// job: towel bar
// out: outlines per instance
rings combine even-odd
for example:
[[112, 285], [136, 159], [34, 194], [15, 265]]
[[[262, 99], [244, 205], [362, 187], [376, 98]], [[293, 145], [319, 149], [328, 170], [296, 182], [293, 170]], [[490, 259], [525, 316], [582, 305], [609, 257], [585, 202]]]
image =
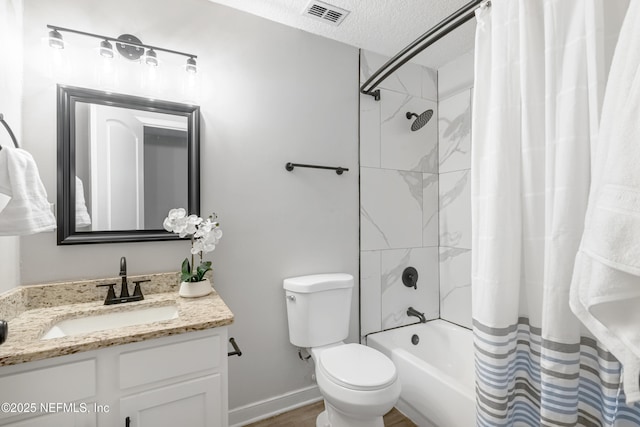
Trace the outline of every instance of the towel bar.
[[348, 168], [338, 167], [321, 166], [317, 165], [301, 164], [289, 162], [285, 165], [285, 169], [288, 171], [293, 171], [294, 167], [313, 168], [320, 169], [335, 170], [338, 175], [342, 175], [342, 173], [349, 170]]
[[[12, 130], [8, 124], [6, 122], [2, 113], [0, 113], [0, 124], [1, 122], [9, 134], [16, 148], [20, 148], [20, 147], [14, 134]], [[0, 151], [2, 149], [1, 145], [0, 147]]]

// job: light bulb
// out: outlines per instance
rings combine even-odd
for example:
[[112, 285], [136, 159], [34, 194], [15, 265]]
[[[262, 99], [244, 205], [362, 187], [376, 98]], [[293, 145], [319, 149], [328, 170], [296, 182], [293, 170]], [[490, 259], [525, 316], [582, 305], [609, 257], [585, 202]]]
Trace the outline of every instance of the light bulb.
[[158, 66], [158, 61], [156, 52], [152, 49], [148, 49], [145, 56], [145, 62], [147, 65], [154, 66]]
[[106, 58], [113, 58], [114, 54], [113, 47], [109, 41], [105, 40], [103, 40], [100, 44], [100, 50], [99, 48], [100, 55]]
[[58, 49], [63, 49], [64, 47], [64, 43], [61, 33], [54, 29], [49, 32], [49, 37], [48, 42], [50, 47]]
[[193, 57], [191, 57], [187, 59], [187, 64], [186, 62], [185, 70], [190, 73], [195, 73], [197, 72], [197, 68], [196, 61]]

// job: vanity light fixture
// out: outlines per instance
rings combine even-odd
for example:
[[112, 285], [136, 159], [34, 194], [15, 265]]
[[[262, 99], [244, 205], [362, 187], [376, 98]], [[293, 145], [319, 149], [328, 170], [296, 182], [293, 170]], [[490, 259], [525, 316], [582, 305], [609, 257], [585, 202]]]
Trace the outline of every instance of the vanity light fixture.
[[49, 36], [48, 41], [50, 47], [58, 49], [63, 49], [64, 47], [64, 43], [61, 33], [54, 29], [49, 32]]
[[197, 66], [196, 61], [194, 57], [191, 57], [187, 59], [187, 64], [186, 62], [185, 70], [190, 73], [196, 73], [197, 71]]
[[148, 49], [145, 56], [145, 62], [147, 65], [154, 66], [158, 66], [158, 61], [156, 52], [152, 49]]
[[112, 58], [114, 57], [114, 53], [112, 44], [107, 40], [103, 40], [100, 44], [100, 55], [106, 58]]
[[64, 42], [61, 32], [66, 32], [94, 38], [101, 39], [99, 52], [103, 57], [112, 58], [116, 55], [111, 42], [116, 43], [117, 51], [125, 58], [138, 61], [144, 55], [144, 63], [151, 66], [158, 66], [159, 63], [156, 51], [179, 55], [187, 57], [185, 70], [190, 73], [196, 73], [197, 69], [196, 60], [197, 56], [192, 54], [163, 48], [144, 44], [136, 37], [128, 34], [124, 34], [116, 38], [50, 25], [46, 27], [50, 29], [48, 41], [51, 48], [64, 49]]

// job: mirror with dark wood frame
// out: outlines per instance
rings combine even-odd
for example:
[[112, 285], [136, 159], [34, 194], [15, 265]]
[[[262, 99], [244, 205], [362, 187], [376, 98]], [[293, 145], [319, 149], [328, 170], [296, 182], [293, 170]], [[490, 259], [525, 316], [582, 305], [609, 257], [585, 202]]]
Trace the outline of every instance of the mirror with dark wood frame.
[[58, 85], [57, 98], [58, 144], [57, 205], [59, 245], [73, 244], [171, 240], [179, 238], [176, 234], [164, 231], [162, 223], [170, 208], [184, 207], [190, 214], [200, 215], [199, 186], [199, 106], [150, 99], [89, 89]]

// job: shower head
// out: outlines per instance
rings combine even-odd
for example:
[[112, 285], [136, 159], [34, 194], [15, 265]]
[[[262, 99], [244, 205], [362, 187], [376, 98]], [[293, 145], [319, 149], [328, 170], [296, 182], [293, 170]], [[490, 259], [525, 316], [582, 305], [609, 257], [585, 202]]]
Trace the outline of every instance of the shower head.
[[405, 118], [410, 119], [413, 117], [417, 117], [414, 121], [411, 126], [411, 131], [416, 131], [420, 129], [429, 122], [433, 115], [433, 109], [428, 109], [419, 115], [415, 113], [407, 112]]

